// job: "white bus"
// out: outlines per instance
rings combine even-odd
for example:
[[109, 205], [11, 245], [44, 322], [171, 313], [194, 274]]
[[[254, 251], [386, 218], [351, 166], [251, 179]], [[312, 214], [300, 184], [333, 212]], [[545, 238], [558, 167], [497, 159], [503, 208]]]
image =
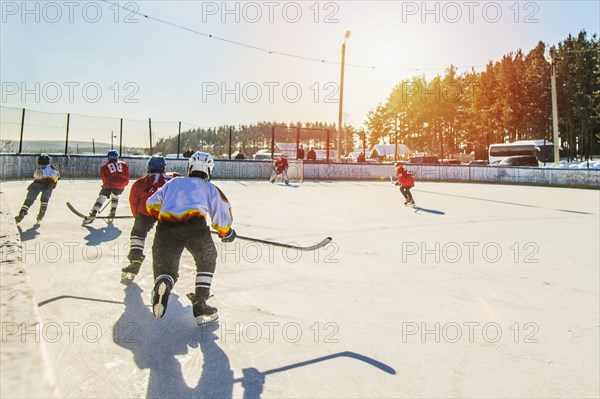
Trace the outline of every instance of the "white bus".
[[502, 160], [507, 157], [519, 155], [527, 155], [534, 156], [541, 162], [553, 162], [553, 142], [542, 140], [526, 140], [524, 141], [517, 141], [513, 143], [495, 144], [490, 145], [489, 150], [489, 163], [491, 164]]

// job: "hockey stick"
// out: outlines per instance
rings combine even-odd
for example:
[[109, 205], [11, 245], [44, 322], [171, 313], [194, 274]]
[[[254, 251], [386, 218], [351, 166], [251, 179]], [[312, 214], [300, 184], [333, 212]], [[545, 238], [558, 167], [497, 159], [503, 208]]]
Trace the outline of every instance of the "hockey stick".
[[110, 203], [111, 203], [110, 198], [109, 198], [104, 205], [97, 213], [99, 214], [103, 212]]
[[[68, 202], [66, 202], [67, 207], [75, 214], [83, 219], [85, 219], [87, 216], [78, 211]], [[125, 219], [134, 218], [133, 216], [115, 216], [111, 219]], [[109, 217], [101, 216], [96, 216], [96, 219], [109, 219]]]
[[[236, 238], [249, 241], [261, 243], [274, 246], [286, 248], [293, 249], [301, 251], [313, 251], [323, 247], [332, 241], [332, 237], [327, 237], [320, 242], [311, 246], [298, 246], [276, 242], [254, 238], [237, 235], [236, 234]], [[212, 234], [218, 235], [218, 232], [214, 231], [211, 231]]]

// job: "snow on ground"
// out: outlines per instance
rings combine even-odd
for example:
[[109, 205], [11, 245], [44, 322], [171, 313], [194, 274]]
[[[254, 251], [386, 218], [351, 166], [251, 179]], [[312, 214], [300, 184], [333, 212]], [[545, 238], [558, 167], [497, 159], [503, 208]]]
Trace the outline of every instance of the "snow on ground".
[[543, 162], [540, 167], [547, 168], [566, 168], [589, 169], [600, 169], [600, 160], [591, 160], [589, 161], [572, 161], [574, 162], [560, 161], [558, 166], [553, 163], [546, 163], [544, 166]]
[[[51, 198], [47, 217], [39, 228], [33, 227], [38, 201], [20, 226], [25, 259], [45, 326], [37, 338], [46, 342], [62, 396], [87, 398], [124, 397], [180, 398], [195, 397], [597, 397], [600, 390], [599, 228], [600, 191], [499, 185], [419, 183], [413, 191], [419, 210], [404, 207], [398, 189], [385, 182], [303, 183], [288, 187], [264, 182], [215, 182], [231, 200], [238, 235], [309, 245], [331, 235], [334, 243], [314, 253], [299, 253], [238, 240], [226, 246], [218, 245], [220, 254], [211, 303], [219, 308], [221, 322], [214, 327], [196, 327], [185, 294], [193, 290], [194, 270], [191, 256], [185, 251], [178, 281], [164, 319], [154, 320], [150, 311], [152, 231], [147, 242], [146, 260], [134, 284], [120, 285], [120, 270], [124, 265], [132, 219], [117, 219], [113, 225], [99, 220], [87, 228], [64, 204], [67, 200], [84, 213], [89, 211], [101, 186], [98, 181], [61, 181]], [[14, 215], [19, 210], [29, 182], [2, 183]], [[122, 197], [118, 214], [127, 215], [128, 188]]]

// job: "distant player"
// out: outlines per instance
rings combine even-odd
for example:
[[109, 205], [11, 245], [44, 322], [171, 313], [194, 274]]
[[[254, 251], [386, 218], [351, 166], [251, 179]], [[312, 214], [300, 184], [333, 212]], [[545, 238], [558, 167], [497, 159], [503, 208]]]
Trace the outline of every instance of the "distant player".
[[286, 185], [290, 183], [287, 174], [287, 170], [289, 165], [285, 155], [280, 155], [277, 160], [273, 166], [273, 169], [270, 181], [270, 183], [274, 183], [279, 175], [281, 174], [284, 181]]
[[60, 178], [60, 173], [51, 163], [51, 157], [47, 154], [41, 154], [38, 158], [38, 166], [33, 175], [34, 180], [27, 188], [28, 192], [25, 200], [21, 208], [19, 214], [14, 218], [17, 223], [21, 222], [25, 215], [27, 215], [29, 209], [33, 204], [40, 193], [42, 194], [40, 200], [41, 202], [39, 212], [37, 216], [37, 224], [41, 221], [45, 215], [48, 205], [48, 203], [54, 189], [56, 188], [57, 182]]
[[110, 195], [111, 201], [111, 207], [109, 215], [109, 220], [114, 218], [118, 204], [119, 196], [123, 191], [129, 182], [130, 176], [128, 165], [123, 161], [118, 160], [119, 154], [114, 150], [110, 150], [107, 154], [108, 161], [101, 168], [102, 188], [96, 201], [88, 217], [84, 219], [82, 224], [86, 225], [91, 223], [95, 220], [97, 213]]
[[414, 200], [410, 191], [411, 188], [414, 187], [414, 180], [412, 174], [406, 170], [400, 162], [397, 162], [395, 165], [396, 172], [398, 180], [394, 185], [400, 186], [400, 190], [402, 194], [406, 200], [405, 205], [410, 205], [414, 206], [415, 204]]
[[179, 174], [169, 174], [165, 173], [166, 161], [164, 157], [160, 156], [153, 156], [148, 160], [147, 167], [147, 175], [140, 178], [132, 185], [129, 198], [130, 207], [135, 220], [130, 236], [130, 250], [127, 257], [131, 263], [128, 266], [122, 269], [122, 279], [125, 281], [132, 281], [138, 273], [145, 256], [143, 252], [145, 245], [145, 240], [149, 231], [154, 227], [156, 220], [146, 209], [146, 200], [168, 181], [175, 177], [179, 177]]
[[166, 311], [169, 295], [178, 277], [180, 258], [185, 248], [193, 255], [196, 266], [196, 275], [195, 292], [187, 295], [193, 306], [193, 314], [199, 326], [218, 319], [217, 309], [207, 304], [213, 277], [216, 267], [217, 252], [208, 225], [207, 219], [210, 215], [212, 227], [218, 232], [223, 242], [232, 242], [237, 235], [231, 227], [233, 219], [229, 202], [224, 194], [209, 181], [214, 167], [214, 159], [210, 154], [198, 151], [188, 159], [188, 176], [172, 179], [154, 193], [146, 202], [148, 212], [159, 220], [152, 249], [155, 284], [152, 293], [152, 312], [157, 319], [161, 319]]

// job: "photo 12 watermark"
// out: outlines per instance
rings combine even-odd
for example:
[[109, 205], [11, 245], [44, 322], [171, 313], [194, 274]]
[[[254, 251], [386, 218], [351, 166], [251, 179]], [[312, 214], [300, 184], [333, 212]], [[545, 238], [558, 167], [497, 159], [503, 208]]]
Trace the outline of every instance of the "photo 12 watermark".
[[505, 20], [514, 23], [525, 23], [530, 24], [535, 23], [539, 23], [539, 12], [540, 8], [538, 2], [502, 1], [498, 2], [490, 1], [467, 1], [461, 2], [447, 1], [423, 1], [419, 2], [407, 1], [401, 1], [401, 19], [402, 23], [416, 22], [427, 23], [448, 23], [452, 24], [461, 23], [466, 23], [470, 24], [479, 23], [495, 24]]
[[316, 103], [331, 104], [338, 103], [339, 85], [334, 82], [314, 82], [306, 84], [292, 81], [284, 82], [255, 82], [202, 82], [201, 93], [203, 103], [247, 103], [251, 104], [262, 103], [283, 103], [294, 104], [304, 100]]
[[340, 8], [339, 3], [330, 1], [324, 2], [304, 2], [284, 1], [286, 2], [272, 1], [259, 2], [249, 1], [236, 1], [206, 2], [202, 2], [202, 23], [214, 22], [227, 23], [247, 23], [251, 24], [262, 23], [286, 23], [295, 24], [304, 21], [309, 21], [315, 23], [333, 24], [339, 22], [338, 15]]
[[115, 103], [122, 103], [126, 104], [135, 103], [139, 103], [138, 94], [140, 90], [139, 85], [135, 82], [113, 82], [110, 84], [103, 84], [91, 81], [85, 82], [2, 82], [1, 87], [1, 95], [3, 104], [9, 101], [15, 101], [23, 103], [55, 103], [62, 102], [75, 103], [82, 102], [94, 104], [100, 102], [104, 98]]
[[101, 21], [111, 21], [115, 23], [125, 23], [130, 24], [139, 23], [140, 19], [138, 2], [80, 1], [1, 1], [0, 6], [2, 23], [16, 22], [25, 23], [46, 23], [50, 24], [83, 22], [96, 24]]
[[515, 322], [506, 328], [503, 328], [498, 322], [488, 322], [484, 323], [468, 321], [466, 322], [420, 322], [403, 322], [401, 326], [402, 334], [402, 343], [461, 343], [479, 343], [481, 342], [495, 344], [502, 340], [517, 343], [539, 343], [539, 339], [538, 334], [540, 330], [539, 325], [534, 322], [527, 322], [523, 323]]
[[482, 263], [493, 264], [507, 258], [516, 264], [521, 263], [539, 263], [537, 256], [540, 250], [539, 245], [535, 242], [528, 242], [524, 243], [514, 242], [508, 245], [504, 245], [497, 242], [435, 242], [431, 243], [421, 242], [402, 242], [401, 249], [402, 256], [401, 257], [402, 263], [414, 262], [429, 263], [433, 262], [438, 263], [444, 262], [453, 264], [463, 261], [470, 263]]
[[269, 321], [244, 323], [219, 321], [221, 322], [207, 325], [206, 329], [202, 329], [202, 340], [206, 341], [209, 334], [216, 335], [220, 343], [238, 343], [242, 342], [247, 343], [258, 343], [258, 342], [295, 344], [302, 341], [303, 342], [334, 344], [339, 343], [338, 335], [340, 331], [340, 326], [334, 322], [314, 322], [303, 324], [296, 322], [283, 322]]

